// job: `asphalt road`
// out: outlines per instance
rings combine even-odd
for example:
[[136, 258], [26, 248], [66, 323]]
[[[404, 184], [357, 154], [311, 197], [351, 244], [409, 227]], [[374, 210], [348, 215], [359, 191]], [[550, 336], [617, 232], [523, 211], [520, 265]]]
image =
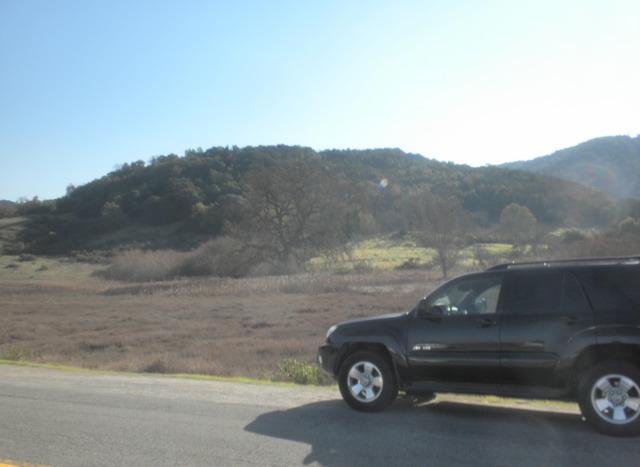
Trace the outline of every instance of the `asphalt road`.
[[583, 421], [575, 408], [549, 411], [549, 407], [508, 407], [438, 398], [431, 402], [418, 404], [408, 399], [400, 399], [387, 411], [376, 414], [363, 414], [351, 410], [340, 400], [337, 389], [275, 386], [133, 375], [108, 375], [0, 365], [0, 463], [60, 466], [132, 466], [335, 465], [339, 466], [382, 465], [564, 466], [640, 466], [640, 440], [611, 438], [595, 433]]

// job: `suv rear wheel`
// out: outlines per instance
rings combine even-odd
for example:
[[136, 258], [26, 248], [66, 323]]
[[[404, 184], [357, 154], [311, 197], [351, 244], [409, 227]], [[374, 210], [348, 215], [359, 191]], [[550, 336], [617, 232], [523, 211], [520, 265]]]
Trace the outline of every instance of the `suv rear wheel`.
[[338, 381], [341, 394], [348, 405], [357, 410], [364, 411], [377, 411], [381, 410], [391, 403], [396, 398], [398, 390], [393, 371], [387, 360], [377, 352], [369, 351], [358, 351], [347, 358], [342, 364], [338, 377]]
[[581, 411], [587, 421], [598, 430], [606, 434], [617, 436], [629, 436], [640, 434], [640, 370], [634, 365], [622, 362], [610, 362], [599, 364], [586, 370], [579, 382], [578, 391], [578, 400]]

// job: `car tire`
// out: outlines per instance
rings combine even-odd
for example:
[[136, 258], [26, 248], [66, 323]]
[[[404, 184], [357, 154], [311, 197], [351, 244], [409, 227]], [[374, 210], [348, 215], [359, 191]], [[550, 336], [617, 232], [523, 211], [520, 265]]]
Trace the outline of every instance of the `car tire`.
[[578, 402], [582, 413], [589, 424], [602, 433], [614, 436], [632, 436], [640, 434], [640, 368], [628, 363], [615, 361], [599, 364], [585, 371], [580, 379], [578, 387]]
[[341, 394], [346, 403], [356, 410], [370, 412], [380, 411], [389, 405], [396, 397], [398, 392], [396, 379], [390, 363], [386, 358], [379, 353], [371, 351], [358, 351], [346, 358], [340, 368], [338, 381]]

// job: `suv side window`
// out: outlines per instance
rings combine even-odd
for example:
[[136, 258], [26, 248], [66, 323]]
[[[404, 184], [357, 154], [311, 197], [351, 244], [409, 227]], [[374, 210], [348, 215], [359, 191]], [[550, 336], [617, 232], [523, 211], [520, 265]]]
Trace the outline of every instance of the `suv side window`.
[[534, 314], [547, 313], [559, 311], [562, 295], [562, 274], [555, 272], [550, 273], [546, 272], [541, 273], [537, 272], [529, 272], [514, 274], [509, 281], [509, 292], [507, 309], [510, 313], [517, 314]]
[[595, 308], [601, 311], [612, 309], [640, 309], [640, 270], [636, 267], [630, 268], [604, 268], [581, 272], [581, 279], [585, 284]]
[[607, 276], [607, 284], [610, 289], [612, 294], [619, 296], [621, 300], [625, 300], [638, 306], [640, 305], [640, 274], [638, 270], [631, 271], [619, 270], [612, 270]]
[[485, 275], [460, 279], [447, 284], [428, 298], [428, 308], [438, 308], [446, 315], [488, 314], [496, 313], [501, 289], [503, 276], [501, 275]]
[[590, 310], [588, 301], [580, 285], [575, 277], [569, 273], [554, 271], [544, 271], [542, 272], [535, 272], [515, 273], [509, 280], [509, 289], [506, 308], [511, 314], [535, 314], [552, 313], [572, 314], [586, 312]]

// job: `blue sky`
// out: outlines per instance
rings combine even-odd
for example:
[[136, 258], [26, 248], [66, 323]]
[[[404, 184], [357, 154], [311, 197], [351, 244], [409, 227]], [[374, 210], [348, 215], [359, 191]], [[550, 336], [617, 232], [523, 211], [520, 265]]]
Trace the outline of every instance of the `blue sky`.
[[108, 173], [121, 164], [201, 147], [284, 144], [308, 146], [317, 150], [393, 147], [432, 158], [477, 166], [534, 158], [599, 136], [640, 134], [640, 2], [636, 0], [520, 0], [393, 0], [208, 0], [0, 0], [0, 199], [50, 199], [64, 195], [68, 184], [81, 185]]

